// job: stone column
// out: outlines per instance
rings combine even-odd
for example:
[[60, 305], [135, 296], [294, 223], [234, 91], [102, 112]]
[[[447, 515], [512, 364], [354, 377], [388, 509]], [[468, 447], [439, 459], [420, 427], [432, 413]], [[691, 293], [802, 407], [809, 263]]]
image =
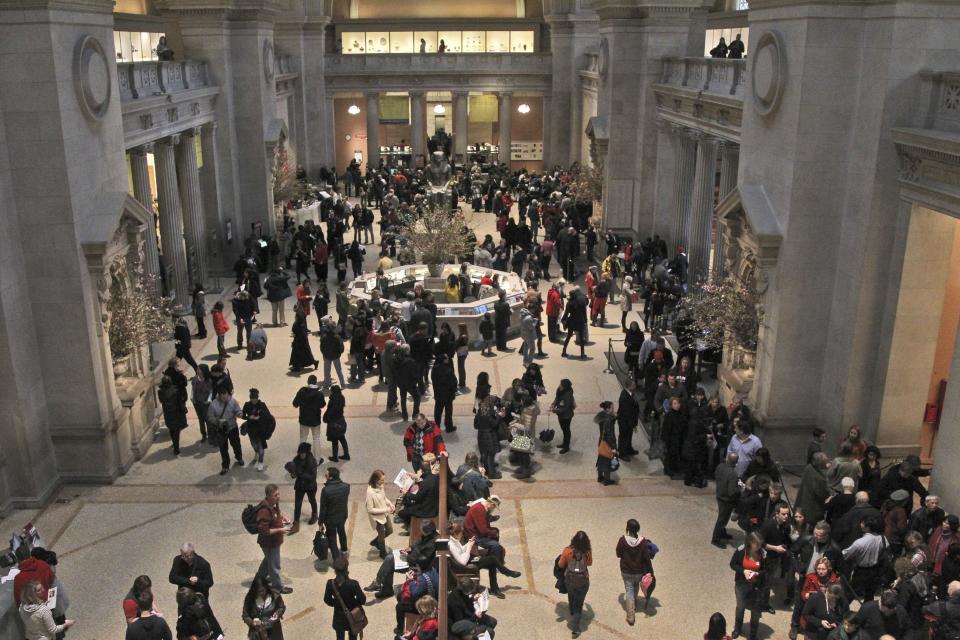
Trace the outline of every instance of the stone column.
[[464, 163], [467, 163], [468, 129], [468, 111], [469, 93], [465, 91], [454, 91], [453, 96], [454, 119], [453, 126], [453, 132], [454, 138], [453, 143], [454, 155], [461, 155]]
[[379, 152], [379, 123], [380, 119], [379, 110], [379, 93], [366, 93], [366, 99], [367, 109], [366, 113], [367, 127], [367, 162], [368, 166], [375, 169], [378, 166], [380, 157]]
[[[340, 140], [336, 140], [335, 113], [335, 94], [331, 91], [324, 99], [325, 107], [323, 111], [323, 139], [324, 141], [322, 149], [323, 165], [331, 169], [335, 172], [342, 171], [345, 167], [336, 167], [337, 163], [336, 149], [338, 144], [342, 144], [346, 141]], [[352, 160], [353, 155], [352, 150], [349, 154]]]
[[150, 214], [150, 219], [146, 226], [145, 232], [144, 255], [144, 274], [159, 276], [159, 252], [156, 234], [156, 223], [154, 219], [154, 213], [147, 158], [147, 153], [153, 152], [153, 145], [150, 144], [135, 148], [129, 152], [134, 194], [135, 199], [146, 208]]
[[[207, 251], [205, 267], [208, 271], [218, 271], [229, 267], [225, 262], [225, 253], [229, 248], [225, 241], [225, 218], [222, 204], [224, 200], [220, 193], [220, 163], [217, 152], [217, 122], [211, 122], [201, 127], [201, 143], [203, 163], [200, 173], [201, 188], [205, 221], [205, 231], [206, 241], [204, 245]], [[204, 282], [205, 287], [211, 287], [210, 283]]]
[[412, 154], [414, 159], [420, 154], [426, 155], [426, 97], [425, 93], [421, 91], [409, 93], [411, 104], [411, 140]]
[[174, 147], [179, 141], [179, 134], [157, 141], [155, 149], [156, 175], [158, 190], [158, 202], [164, 263], [168, 274], [173, 273], [167, 279], [168, 290], [175, 295], [174, 303], [178, 312], [185, 312], [189, 307], [189, 276], [184, 237], [183, 219], [178, 182]]
[[957, 460], [960, 453], [960, 430], [954, 427], [960, 423], [960, 363], [960, 327], [958, 327], [958, 335], [955, 344], [946, 391], [941, 412], [940, 423], [935, 442], [935, 456], [941, 463], [934, 466], [930, 483], [931, 492], [944, 497], [944, 507], [955, 512], [960, 508], [960, 474], [956, 473], [955, 468], [944, 461]]
[[499, 95], [499, 113], [498, 117], [499, 135], [499, 162], [506, 163], [509, 168], [511, 154], [511, 142], [512, 92], [501, 92]]
[[721, 142], [720, 151], [721, 162], [720, 169], [719, 199], [720, 201], [736, 188], [737, 184], [739, 160], [739, 145], [729, 141]]
[[696, 142], [687, 130], [680, 128], [676, 128], [672, 131], [676, 138], [676, 167], [673, 198], [674, 205], [671, 244], [667, 251], [672, 252], [680, 245], [687, 246], [690, 223], [690, 216], [692, 188], [694, 178], [696, 158]]
[[207, 286], [206, 222], [204, 216], [203, 197], [200, 182], [195, 142], [200, 135], [200, 127], [181, 133], [180, 142], [177, 148], [177, 158], [178, 180], [181, 200], [187, 255], [192, 286], [200, 285]]
[[549, 132], [550, 128], [553, 124], [551, 119], [552, 107], [552, 96], [546, 93], [543, 95], [542, 118], [543, 166], [544, 172], [548, 171], [553, 165], [552, 148]]
[[705, 280], [708, 275], [710, 260], [711, 236], [716, 178], [716, 166], [718, 139], [707, 136], [701, 136], [698, 141], [696, 159], [696, 167], [691, 210], [691, 225], [688, 254], [690, 264], [688, 281], [691, 285], [700, 280]]

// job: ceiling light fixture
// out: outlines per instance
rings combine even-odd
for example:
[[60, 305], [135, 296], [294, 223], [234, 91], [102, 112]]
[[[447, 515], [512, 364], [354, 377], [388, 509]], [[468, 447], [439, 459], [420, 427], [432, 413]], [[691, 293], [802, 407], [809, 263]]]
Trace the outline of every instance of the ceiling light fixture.
[[360, 113], [360, 109], [357, 105], [353, 104], [354, 105], [350, 105], [348, 109], [348, 113], [352, 115], [356, 115]]
[[522, 103], [517, 108], [518, 112], [522, 114], [526, 114], [530, 112], [530, 107], [527, 103]]
[[446, 110], [444, 106], [441, 104], [436, 104], [433, 110], [435, 114], [440, 115], [444, 114]]

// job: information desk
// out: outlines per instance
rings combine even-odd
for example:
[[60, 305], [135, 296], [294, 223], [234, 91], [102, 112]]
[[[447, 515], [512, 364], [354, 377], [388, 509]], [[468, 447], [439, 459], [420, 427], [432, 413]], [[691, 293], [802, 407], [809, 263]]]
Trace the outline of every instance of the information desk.
[[[380, 297], [384, 303], [399, 311], [408, 291], [413, 291], [418, 283], [426, 290], [432, 292], [438, 308], [437, 321], [438, 327], [445, 322], [449, 324], [454, 334], [458, 335], [458, 324], [466, 325], [471, 346], [479, 349], [482, 345], [479, 325], [485, 313], [494, 313], [494, 305], [498, 299], [496, 295], [480, 298], [476, 300], [462, 303], [448, 303], [445, 289], [447, 277], [452, 274], [459, 274], [461, 266], [452, 264], [443, 266], [442, 274], [437, 277], [430, 276], [427, 265], [408, 265], [385, 270], [384, 275], [390, 282], [387, 297]], [[468, 270], [471, 282], [478, 285], [484, 275], [498, 275], [501, 289], [505, 291], [512, 311], [508, 335], [515, 335], [519, 332], [520, 316], [519, 312], [526, 290], [523, 281], [515, 274], [469, 265]], [[371, 299], [371, 293], [376, 287], [376, 274], [366, 274], [355, 279], [350, 285], [349, 294], [352, 302]]]

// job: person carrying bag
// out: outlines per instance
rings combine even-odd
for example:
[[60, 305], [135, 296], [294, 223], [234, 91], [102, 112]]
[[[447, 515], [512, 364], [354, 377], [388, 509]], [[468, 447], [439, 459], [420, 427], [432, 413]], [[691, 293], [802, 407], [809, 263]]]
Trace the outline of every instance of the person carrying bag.
[[349, 578], [348, 569], [348, 559], [343, 555], [334, 561], [332, 566], [335, 572], [335, 577], [327, 581], [324, 597], [324, 602], [333, 609], [333, 619], [332, 624], [337, 640], [344, 640], [348, 634], [350, 640], [357, 640], [363, 638], [363, 632], [369, 622], [363, 607], [366, 601], [366, 596], [357, 581]]

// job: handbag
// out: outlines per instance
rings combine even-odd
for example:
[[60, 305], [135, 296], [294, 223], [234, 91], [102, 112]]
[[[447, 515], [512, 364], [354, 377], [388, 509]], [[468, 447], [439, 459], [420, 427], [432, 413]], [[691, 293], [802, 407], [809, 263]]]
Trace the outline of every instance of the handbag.
[[208, 422], [208, 441], [214, 446], [222, 446], [227, 439], [226, 431], [221, 424], [227, 405], [225, 404], [216, 422]]
[[337, 600], [347, 620], [349, 628], [350, 634], [362, 638], [364, 628], [368, 625], [368, 619], [362, 606], [358, 606], [352, 609], [348, 609], [340, 593], [335, 581], [332, 578], [331, 584]]
[[598, 456], [605, 458], [612, 460], [615, 458], [615, 455], [612, 448], [605, 440], [601, 440], [601, 441], [598, 447]]

